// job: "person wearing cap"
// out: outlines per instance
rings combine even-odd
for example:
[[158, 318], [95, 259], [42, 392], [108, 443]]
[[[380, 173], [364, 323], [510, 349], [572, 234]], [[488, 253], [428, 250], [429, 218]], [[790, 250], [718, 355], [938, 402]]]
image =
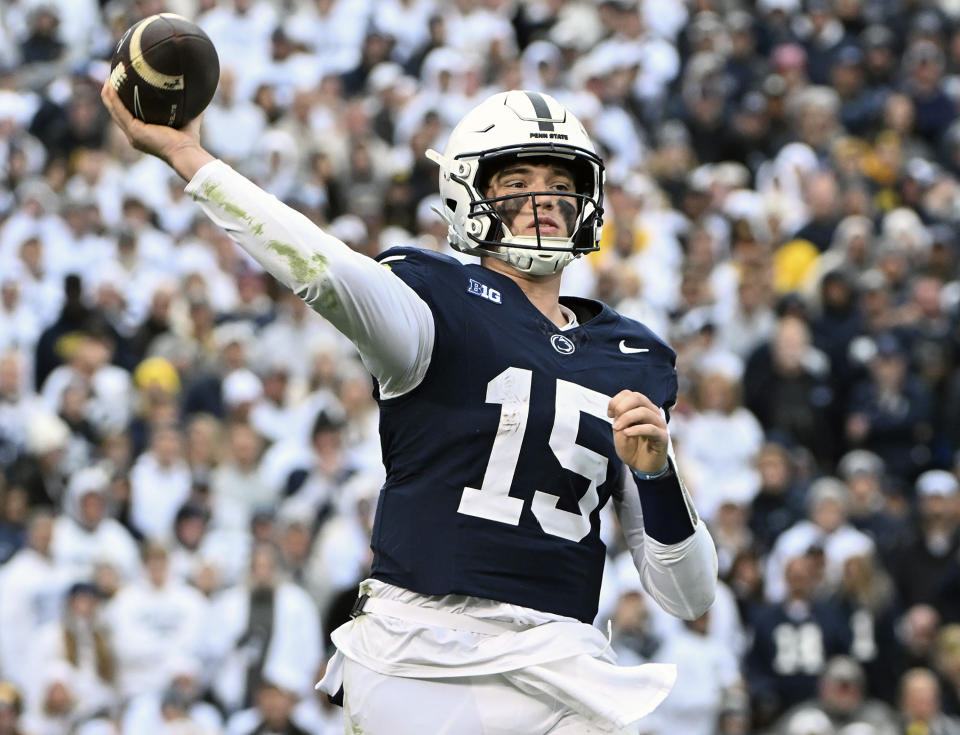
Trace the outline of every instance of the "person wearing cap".
[[863, 449], [855, 449], [844, 454], [837, 466], [839, 476], [847, 485], [849, 491], [848, 520], [857, 529], [870, 536], [875, 542], [879, 556], [886, 564], [908, 535], [906, 520], [896, 511], [896, 497], [887, 498], [886, 492], [893, 492], [893, 488], [888, 488], [884, 462], [877, 454]]
[[[819, 308], [811, 320], [811, 328], [814, 344], [823, 351], [830, 361], [831, 384], [838, 396], [846, 395], [855, 374], [849, 355], [851, 342], [863, 332], [863, 318], [857, 306], [857, 294], [853, 273], [844, 265], [820, 271], [819, 266], [831, 258], [828, 251], [817, 260], [818, 271], [823, 274], [817, 290], [819, 297]], [[838, 252], [834, 251], [831, 255], [842, 257]]]
[[854, 46], [855, 40], [849, 37], [846, 30], [836, 14], [833, 4], [826, 0], [805, 0], [804, 4], [805, 14], [796, 26], [799, 30], [800, 41], [807, 54], [807, 70], [811, 83], [819, 85], [829, 83], [831, 70], [837, 62], [838, 58], [845, 48]]
[[54, 530], [54, 516], [49, 510], [39, 509], [33, 511], [28, 522], [26, 544], [10, 560], [0, 567], [0, 672], [23, 691], [33, 681], [43, 662], [30, 654], [44, 626], [58, 619], [65, 593], [73, 581], [68, 572], [57, 564], [53, 557], [51, 548]]
[[767, 441], [758, 452], [756, 466], [760, 481], [758, 490], [749, 507], [748, 524], [759, 551], [766, 553], [772, 548], [777, 538], [786, 530], [805, 517], [805, 503], [806, 485], [799, 476], [797, 465], [789, 449], [783, 442]]
[[[205, 506], [195, 502], [188, 501], [178, 509], [174, 519], [173, 531], [168, 550], [171, 574], [176, 579], [189, 584], [194, 583], [195, 576], [204, 566], [212, 561], [205, 543], [211, 538], [209, 531], [211, 515]], [[214, 571], [217, 565], [212, 564]]]
[[840, 98], [840, 121], [847, 132], [856, 136], [865, 136], [879, 119], [883, 109], [883, 98], [867, 88], [864, 70], [864, 53], [857, 45], [845, 45], [836, 52], [830, 76], [830, 84], [837, 92]]
[[937, 43], [921, 38], [910, 43], [903, 56], [902, 67], [906, 74], [904, 90], [913, 102], [916, 112], [914, 127], [915, 133], [931, 146], [935, 147], [939, 145], [945, 132], [956, 117], [954, 106], [944, 86], [945, 57], [942, 49]]
[[[891, 571], [897, 584], [899, 594], [905, 607], [920, 603], [936, 604], [946, 574], [956, 565], [955, 558], [960, 548], [960, 492], [956, 476], [949, 471], [936, 469], [924, 472], [916, 480], [914, 487], [917, 511], [910, 536], [891, 559]], [[949, 593], [955, 598], [955, 590]]]
[[914, 476], [926, 461], [922, 448], [930, 441], [932, 429], [932, 398], [929, 388], [913, 374], [906, 346], [902, 338], [892, 331], [887, 331], [874, 336], [872, 353], [867, 360], [868, 375], [853, 385], [850, 394], [845, 425], [846, 438], [851, 446], [870, 450], [885, 459], [887, 472], [900, 481], [905, 481]]
[[893, 709], [878, 699], [868, 698], [867, 684], [862, 667], [853, 657], [839, 654], [828, 661], [819, 678], [816, 697], [801, 703], [783, 715], [774, 731], [778, 735], [789, 735], [791, 722], [803, 713], [816, 712], [826, 715], [834, 732], [855, 723], [863, 723], [873, 728], [874, 735], [898, 735]]
[[132, 416], [133, 400], [133, 382], [129, 371], [112, 362], [118, 340], [115, 330], [104, 323], [100, 323], [76, 336], [72, 349], [66, 352], [68, 359], [49, 373], [40, 388], [41, 397], [51, 409], [59, 410], [62, 404], [64, 392], [72, 385], [80, 385], [85, 391], [87, 396], [83, 407], [94, 429], [101, 432], [115, 432], [125, 430]]
[[52, 552], [57, 564], [77, 582], [91, 579], [95, 565], [100, 561], [109, 560], [122, 578], [128, 581], [135, 579], [141, 573], [140, 556], [133, 535], [111, 513], [110, 483], [112, 479], [105, 469], [98, 465], [78, 470], [71, 477], [63, 502], [64, 511], [55, 520]]

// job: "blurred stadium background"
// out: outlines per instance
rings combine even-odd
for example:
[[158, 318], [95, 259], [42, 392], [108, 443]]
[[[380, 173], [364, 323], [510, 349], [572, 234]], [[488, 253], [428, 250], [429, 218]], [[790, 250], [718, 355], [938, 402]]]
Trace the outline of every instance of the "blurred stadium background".
[[599, 627], [609, 619], [620, 662], [673, 661], [681, 666], [677, 689], [643, 727], [647, 733], [817, 735], [949, 735], [960, 732], [960, 283], [957, 276], [960, 203], [960, 2], [942, 0], [3, 0], [0, 13], [0, 727], [2, 735], [340, 733], [339, 712], [311, 690], [368, 563], [367, 539], [381, 473], [371, 381], [350, 345], [205, 220], [165, 165], [134, 152], [110, 124], [98, 96], [115, 43], [132, 22], [159, 11], [175, 11], [199, 22], [217, 45], [224, 74], [203, 126], [205, 147], [352, 246], [370, 256], [399, 243], [446, 251], [444, 226], [434, 213], [437, 170], [423, 157], [464, 113], [491, 92], [524, 87], [549, 92], [583, 119], [608, 164], [602, 251], [566, 269], [563, 292], [599, 298], [649, 325], [677, 349], [682, 391], [670, 424], [681, 468], [719, 547], [722, 584], [712, 612], [689, 625], [666, 617], [646, 597], [611, 521]]

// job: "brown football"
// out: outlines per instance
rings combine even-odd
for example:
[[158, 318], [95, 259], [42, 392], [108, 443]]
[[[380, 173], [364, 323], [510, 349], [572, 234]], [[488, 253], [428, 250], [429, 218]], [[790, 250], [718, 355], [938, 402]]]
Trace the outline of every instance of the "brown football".
[[145, 18], [127, 30], [121, 39], [112, 58], [110, 80], [127, 109], [137, 118], [146, 122], [179, 128], [200, 114], [210, 102], [216, 90], [220, 72], [218, 55], [212, 42], [202, 29], [184, 17], [171, 13], [162, 13]]

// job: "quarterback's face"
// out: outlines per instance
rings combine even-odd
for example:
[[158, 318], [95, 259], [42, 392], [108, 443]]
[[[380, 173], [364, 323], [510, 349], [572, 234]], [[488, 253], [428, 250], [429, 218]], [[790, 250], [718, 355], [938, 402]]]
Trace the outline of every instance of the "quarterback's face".
[[[568, 237], [572, 232], [577, 214], [577, 198], [569, 195], [576, 193], [573, 175], [566, 166], [547, 160], [542, 162], [537, 159], [524, 159], [509, 163], [492, 176], [486, 195], [491, 198], [519, 195], [493, 204], [506, 226], [514, 236], [537, 236], [537, 224], [539, 224], [539, 234], [544, 237]], [[526, 192], [551, 192], [547, 194], [538, 194], [534, 197], [522, 195]], [[534, 199], [536, 203], [536, 217], [534, 213]]]

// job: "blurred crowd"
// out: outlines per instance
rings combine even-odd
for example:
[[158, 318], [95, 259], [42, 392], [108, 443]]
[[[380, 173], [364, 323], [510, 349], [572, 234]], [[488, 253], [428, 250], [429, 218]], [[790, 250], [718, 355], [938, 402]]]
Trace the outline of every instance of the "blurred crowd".
[[670, 423], [679, 466], [719, 547], [721, 584], [713, 610], [689, 624], [668, 617], [644, 594], [611, 514], [605, 539], [609, 553], [597, 626], [609, 621], [620, 663], [678, 662], [679, 683], [643, 732], [703, 735], [953, 735], [960, 732], [960, 121], [960, 1], [944, 0], [4, 0], [0, 14], [0, 735], [323, 735], [342, 732], [338, 710], [312, 691], [329, 651], [329, 632], [345, 620], [369, 561], [368, 536], [382, 471], [371, 380], [349, 342], [277, 284], [199, 212], [167, 167], [132, 150], [109, 122], [98, 96], [116, 41], [134, 21], [156, 12], [175, 11], [199, 22], [219, 49], [223, 77], [204, 122], [204, 145], [218, 156], [360, 252], [372, 255], [399, 243], [448, 252], [427, 147], [438, 148], [461, 115], [492, 92], [524, 87], [551, 93], [583, 120], [607, 163], [603, 248], [566, 269], [563, 292], [598, 298], [647, 324], [677, 349], [681, 392]]

